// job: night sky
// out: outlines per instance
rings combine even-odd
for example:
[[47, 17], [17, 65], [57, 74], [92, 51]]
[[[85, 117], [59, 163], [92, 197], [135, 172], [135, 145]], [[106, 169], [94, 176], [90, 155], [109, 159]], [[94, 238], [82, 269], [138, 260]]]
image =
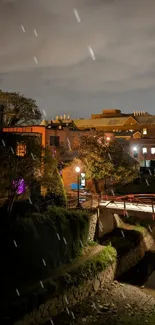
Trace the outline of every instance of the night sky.
[[126, 112], [137, 110], [147, 111], [151, 113], [155, 112], [155, 0], [0, 0], [0, 89], [11, 91], [18, 91], [29, 97], [36, 99], [38, 106], [46, 111], [48, 118], [53, 118], [57, 115], [69, 114], [73, 117], [88, 117], [93, 113], [98, 113], [105, 108], [119, 108]]

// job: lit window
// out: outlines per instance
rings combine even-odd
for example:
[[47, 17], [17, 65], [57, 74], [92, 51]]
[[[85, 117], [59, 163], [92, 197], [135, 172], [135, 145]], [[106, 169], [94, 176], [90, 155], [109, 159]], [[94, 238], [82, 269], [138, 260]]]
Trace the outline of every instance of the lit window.
[[144, 154], [148, 153], [147, 152], [147, 148], [142, 148], [143, 155]]
[[143, 128], [143, 135], [146, 135], [147, 133], [147, 128]]
[[17, 143], [16, 154], [17, 156], [24, 157], [26, 153], [26, 144], [22, 143]]
[[155, 147], [152, 147], [151, 150], [151, 154], [155, 154]]

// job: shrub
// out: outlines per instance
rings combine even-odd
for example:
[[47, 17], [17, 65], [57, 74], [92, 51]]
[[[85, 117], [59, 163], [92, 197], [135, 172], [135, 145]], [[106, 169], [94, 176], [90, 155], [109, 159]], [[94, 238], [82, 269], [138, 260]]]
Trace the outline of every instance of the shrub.
[[89, 259], [84, 263], [80, 265], [75, 269], [74, 269], [68, 274], [67, 272], [60, 280], [61, 286], [65, 288], [66, 287], [67, 288], [73, 286], [77, 286], [81, 284], [86, 280], [92, 278], [93, 278], [99, 273], [103, 271], [115, 260], [117, 256], [116, 249], [114, 248], [110, 245], [109, 245], [105, 247], [104, 247], [102, 251], [96, 255]]
[[43, 213], [32, 213], [26, 216], [28, 218], [18, 218], [9, 225], [5, 224], [1, 225], [0, 231], [1, 249], [0, 247], [1, 257], [1, 263], [3, 266], [3, 275], [6, 279], [11, 270], [12, 275], [12, 282], [21, 287], [22, 283], [26, 284], [50, 276], [55, 269], [69, 262], [79, 254], [81, 250], [81, 241], [84, 246], [88, 239], [89, 222], [88, 213], [81, 211], [69, 211], [63, 208], [54, 207], [50, 207]]

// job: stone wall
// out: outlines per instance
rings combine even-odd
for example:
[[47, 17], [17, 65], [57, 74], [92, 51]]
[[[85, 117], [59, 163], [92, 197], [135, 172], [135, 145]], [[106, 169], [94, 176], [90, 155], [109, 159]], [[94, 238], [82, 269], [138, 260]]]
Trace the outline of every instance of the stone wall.
[[100, 207], [100, 212], [98, 226], [98, 237], [101, 238], [107, 233], [108, 233], [112, 232], [115, 228], [116, 225], [115, 224], [114, 216], [111, 212], [111, 209], [108, 209], [104, 207]]
[[31, 313], [25, 316], [23, 320], [15, 323], [15, 325], [32, 325], [43, 324], [48, 320], [52, 318], [52, 316], [56, 315], [65, 310], [69, 311], [74, 305], [84, 299], [85, 297], [92, 296], [100, 289], [105, 288], [116, 278], [128, 270], [139, 262], [144, 256], [146, 251], [150, 249], [154, 243], [152, 236], [146, 231], [143, 235], [143, 239], [141, 240], [140, 244], [118, 261], [117, 260], [113, 263], [104, 271], [100, 273], [94, 278], [89, 278], [81, 285], [76, 287], [72, 287], [65, 293], [53, 298], [53, 299], [49, 300]]
[[90, 217], [89, 233], [89, 235], [88, 240], [93, 241], [95, 237], [97, 222], [98, 218], [98, 214], [97, 212], [92, 215]]
[[146, 252], [147, 251], [154, 245], [154, 241], [153, 237], [149, 234], [147, 230], [146, 230], [143, 236], [143, 240], [141, 240], [140, 244], [129, 252], [128, 254], [121, 258], [121, 260], [119, 260], [118, 266], [116, 274], [116, 278], [117, 278], [121, 275], [126, 272], [131, 268], [137, 264], [144, 256]]

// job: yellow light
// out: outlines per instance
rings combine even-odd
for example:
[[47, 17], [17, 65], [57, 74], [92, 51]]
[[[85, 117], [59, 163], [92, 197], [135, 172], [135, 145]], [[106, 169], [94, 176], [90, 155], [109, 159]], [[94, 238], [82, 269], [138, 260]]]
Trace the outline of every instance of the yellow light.
[[75, 170], [78, 174], [80, 171], [80, 167], [77, 166], [75, 169]]
[[110, 137], [107, 137], [107, 141], [111, 140], [110, 139]]

